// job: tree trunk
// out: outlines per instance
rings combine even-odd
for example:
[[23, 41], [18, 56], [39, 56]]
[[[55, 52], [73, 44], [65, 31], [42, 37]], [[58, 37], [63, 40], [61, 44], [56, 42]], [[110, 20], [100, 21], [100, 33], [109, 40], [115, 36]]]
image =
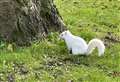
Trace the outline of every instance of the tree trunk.
[[28, 44], [32, 41], [39, 38], [40, 39], [42, 38], [50, 32], [53, 31], [59, 31], [59, 32], [64, 30], [65, 28], [65, 26], [63, 22], [62, 23], [62, 19], [57, 10], [55, 4], [54, 6], [53, 0], [0, 0], [0, 38], [6, 41], [10, 42], [14, 42], [18, 44], [19, 45], [24, 45]]

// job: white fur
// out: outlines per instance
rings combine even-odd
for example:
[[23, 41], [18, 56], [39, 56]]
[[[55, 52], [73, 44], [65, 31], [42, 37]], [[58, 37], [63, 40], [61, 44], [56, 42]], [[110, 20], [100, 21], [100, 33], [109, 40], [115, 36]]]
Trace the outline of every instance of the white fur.
[[65, 31], [60, 34], [60, 38], [65, 40], [65, 42], [68, 48], [68, 50], [72, 50], [72, 54], [76, 55], [79, 54], [84, 54], [88, 55], [92, 53], [93, 49], [95, 49], [97, 46], [98, 50], [99, 56], [103, 55], [105, 50], [105, 47], [102, 41], [98, 39], [93, 39], [87, 44], [85, 40], [83, 38], [76, 36], [72, 35], [70, 31]]

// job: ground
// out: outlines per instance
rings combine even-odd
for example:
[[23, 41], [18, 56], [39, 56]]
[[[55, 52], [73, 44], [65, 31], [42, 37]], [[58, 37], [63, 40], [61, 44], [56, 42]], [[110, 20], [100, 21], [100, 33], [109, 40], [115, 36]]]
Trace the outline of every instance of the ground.
[[106, 50], [104, 56], [98, 58], [98, 54], [96, 49], [91, 55], [87, 56], [74, 56], [70, 54], [69, 53], [64, 42], [65, 41], [59, 40], [59, 34], [57, 33], [51, 33], [47, 38], [42, 41], [37, 41], [32, 44], [32, 46], [28, 47], [16, 47], [12, 44], [7, 44], [3, 42], [1, 42], [0, 49], [0, 82], [5, 82], [7, 81], [12, 82], [16, 81], [17, 82], [120, 82], [120, 63], [119, 65], [120, 59], [120, 13], [120, 1], [118, 0], [55, 0], [55, 3], [65, 23], [70, 31], [75, 35], [83, 37], [87, 42], [89, 41], [93, 38], [98, 38], [104, 41], [104, 42], [106, 46]]

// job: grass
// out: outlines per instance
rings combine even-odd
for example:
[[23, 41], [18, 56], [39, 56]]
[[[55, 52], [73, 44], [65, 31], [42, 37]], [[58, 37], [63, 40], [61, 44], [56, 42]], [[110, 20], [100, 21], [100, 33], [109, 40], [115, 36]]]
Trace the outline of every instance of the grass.
[[58, 33], [53, 33], [46, 39], [40, 42], [33, 43], [33, 45], [29, 47], [24, 47], [12, 49], [12, 45], [10, 48], [6, 47], [2, 48], [4, 46], [2, 42], [2, 46], [0, 50], [0, 82], [4, 82], [9, 81], [13, 82], [14, 80], [17, 82], [119, 82], [120, 80], [120, 45], [119, 41], [120, 33], [120, 13], [119, 15], [120, 9], [120, 1], [118, 0], [55, 0], [55, 4], [56, 4], [59, 11], [63, 18], [65, 23], [68, 27], [69, 30], [75, 35], [83, 37], [87, 42], [93, 38], [97, 38], [96, 37], [101, 39], [105, 42], [106, 46], [106, 51], [104, 56], [102, 57], [98, 57], [96, 49], [91, 55], [87, 57], [81, 56], [73, 56], [69, 54], [65, 45], [64, 41], [58, 39]]

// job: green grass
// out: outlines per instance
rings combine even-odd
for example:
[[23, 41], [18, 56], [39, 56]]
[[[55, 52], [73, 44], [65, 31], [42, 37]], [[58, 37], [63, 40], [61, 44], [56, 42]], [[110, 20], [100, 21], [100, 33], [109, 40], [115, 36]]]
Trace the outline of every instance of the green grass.
[[[58, 39], [58, 33], [53, 33], [46, 39], [40, 42], [33, 43], [33, 45], [29, 47], [26, 47], [16, 48], [12, 50], [2, 44], [0, 47], [0, 82], [5, 82], [11, 78], [17, 82], [70, 82], [102, 82], [120, 82], [120, 43], [115, 40], [119, 40], [120, 36], [120, 22], [119, 24], [120, 18], [120, 1], [118, 0], [55, 0], [55, 4], [56, 4], [59, 11], [63, 18], [65, 23], [68, 27], [69, 30], [75, 35], [83, 37], [87, 42], [93, 38], [97, 37], [103, 40], [107, 46], [106, 45], [106, 50], [104, 56], [102, 57], [98, 57], [97, 50], [94, 51], [91, 55], [87, 57], [81, 56], [73, 56], [69, 54], [65, 45], [64, 41]], [[110, 36], [114, 39], [111, 40], [107, 39], [106, 36]], [[111, 32], [111, 35], [107, 34]], [[5, 47], [2, 49], [3, 45]]]

